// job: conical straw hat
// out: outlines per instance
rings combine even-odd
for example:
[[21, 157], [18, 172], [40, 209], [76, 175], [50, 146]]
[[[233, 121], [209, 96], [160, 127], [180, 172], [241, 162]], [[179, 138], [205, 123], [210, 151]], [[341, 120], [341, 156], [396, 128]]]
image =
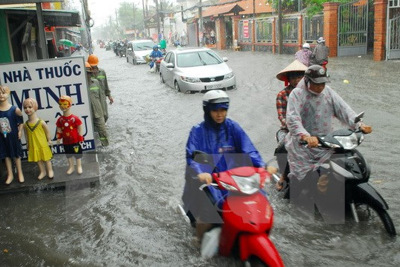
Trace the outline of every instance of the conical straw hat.
[[299, 72], [303, 71], [304, 73], [307, 69], [307, 66], [306, 66], [299, 61], [298, 60], [294, 60], [294, 61], [276, 75], [277, 79], [281, 80], [282, 81], [287, 81], [287, 77], [286, 76], [288, 72]]

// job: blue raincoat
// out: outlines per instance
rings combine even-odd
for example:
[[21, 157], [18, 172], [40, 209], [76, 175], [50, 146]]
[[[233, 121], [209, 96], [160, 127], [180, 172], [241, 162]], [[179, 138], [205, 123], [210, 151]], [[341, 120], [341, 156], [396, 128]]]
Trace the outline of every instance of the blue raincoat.
[[[187, 163], [185, 176], [186, 182], [182, 198], [183, 199], [185, 211], [190, 213], [196, 218], [200, 217], [203, 222], [216, 223], [222, 223], [215, 208], [210, 202], [203, 192], [198, 189], [202, 183], [198, 180], [197, 175], [205, 172], [209, 173], [225, 171], [240, 166], [245, 166], [264, 167], [265, 164], [256, 148], [255, 148], [250, 139], [238, 123], [230, 119], [226, 119], [223, 123], [219, 124], [213, 123], [212, 120], [205, 115], [205, 121], [197, 125], [192, 128], [186, 146], [186, 157]], [[202, 164], [196, 162], [191, 158], [195, 150], [199, 150], [213, 156], [214, 165]], [[226, 192], [209, 186], [209, 188], [217, 204], [221, 204]]]

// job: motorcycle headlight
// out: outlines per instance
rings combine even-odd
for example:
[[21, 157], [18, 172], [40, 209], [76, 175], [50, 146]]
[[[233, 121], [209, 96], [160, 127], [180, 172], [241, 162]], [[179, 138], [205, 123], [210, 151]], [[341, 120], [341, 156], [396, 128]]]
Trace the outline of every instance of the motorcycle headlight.
[[259, 173], [255, 173], [254, 175], [246, 177], [240, 176], [232, 175], [232, 177], [238, 186], [240, 191], [245, 194], [249, 194], [250, 195], [256, 193], [260, 188], [260, 175]]
[[354, 133], [350, 134], [352, 135], [346, 136], [334, 136], [335, 139], [341, 144], [344, 149], [350, 150], [355, 148], [359, 145], [357, 135]]
[[190, 77], [181, 76], [181, 78], [180, 76], [181, 80], [186, 82], [193, 83], [201, 82], [202, 81], [198, 78]]
[[226, 190], [233, 191], [238, 191], [238, 189], [232, 185], [227, 184], [223, 182], [220, 182], [220, 183]]
[[224, 74], [224, 79], [229, 79], [233, 77], [234, 76], [233, 72], [231, 72], [229, 73], [225, 75]]

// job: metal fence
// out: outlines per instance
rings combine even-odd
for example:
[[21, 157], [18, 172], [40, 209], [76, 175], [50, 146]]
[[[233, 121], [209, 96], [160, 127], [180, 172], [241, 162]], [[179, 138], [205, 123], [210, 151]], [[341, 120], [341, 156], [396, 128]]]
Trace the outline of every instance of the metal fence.
[[387, 40], [386, 59], [400, 59], [400, 0], [389, 0], [388, 6], [388, 10], [387, 33]]
[[271, 43], [273, 40], [273, 18], [264, 19], [266, 18], [262, 19], [256, 19], [256, 42], [258, 43], [262, 42], [263, 43]]
[[[271, 16], [272, 17], [259, 18], [255, 19], [255, 51], [268, 51], [272, 50], [273, 45], [277, 45], [279, 42], [277, 17]], [[300, 15], [295, 16], [291, 15], [283, 18], [282, 22], [283, 38], [284, 47], [283, 50], [284, 53], [292, 53], [296, 52], [298, 48], [299, 36], [300, 32], [299, 24]], [[323, 36], [323, 15], [317, 15], [312, 17], [302, 16], [303, 21], [302, 38], [304, 42], [313, 43], [320, 37]], [[239, 21], [238, 26], [238, 42], [240, 43], [242, 50], [252, 50], [252, 25], [253, 27], [252, 19], [244, 19]], [[275, 39], [273, 33], [275, 29]]]
[[[282, 28], [283, 42], [286, 43], [297, 43], [298, 39], [298, 34], [299, 30], [298, 23], [298, 17], [293, 17], [289, 18], [283, 18], [282, 21]], [[276, 27], [276, 31], [278, 34], [278, 24], [277, 22], [275, 26]], [[276, 37], [276, 41], [279, 42], [279, 36], [277, 33]]]
[[323, 19], [324, 19], [323, 15], [315, 15], [317, 16], [310, 17], [304, 16], [303, 19], [303, 38], [304, 42], [311, 43], [315, 40], [316, 40], [320, 37], [323, 36]]
[[353, 2], [340, 5], [338, 11], [338, 56], [358, 55], [367, 53], [367, 48], [368, 20], [368, 1], [363, 2], [361, 1], [357, 1]]

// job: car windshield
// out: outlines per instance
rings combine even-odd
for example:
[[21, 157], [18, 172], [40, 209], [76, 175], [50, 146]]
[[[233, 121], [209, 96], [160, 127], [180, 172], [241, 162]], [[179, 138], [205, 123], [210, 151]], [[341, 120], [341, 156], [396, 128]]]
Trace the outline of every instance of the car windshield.
[[147, 42], [145, 43], [134, 43], [133, 45], [133, 49], [136, 51], [151, 50], [155, 44], [156, 43], [151, 42]]
[[187, 67], [192, 67], [209, 65], [213, 65], [222, 63], [223, 61], [219, 56], [212, 51], [198, 51], [194, 52], [191, 52], [178, 54], [177, 57], [177, 66], [182, 68]]

